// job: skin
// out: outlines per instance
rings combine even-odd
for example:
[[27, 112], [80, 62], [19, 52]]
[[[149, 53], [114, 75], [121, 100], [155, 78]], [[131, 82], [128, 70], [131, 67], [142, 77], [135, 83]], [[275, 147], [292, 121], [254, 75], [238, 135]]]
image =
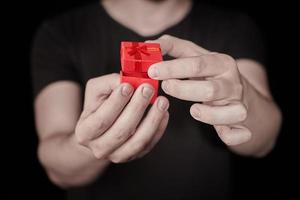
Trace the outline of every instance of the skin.
[[213, 125], [220, 139], [233, 151], [239, 154], [260, 157], [266, 155], [274, 146], [281, 122], [281, 114], [279, 109], [272, 99], [267, 83], [267, 78], [263, 67], [258, 63], [252, 60], [244, 59], [235, 60], [227, 54], [213, 53], [189, 41], [184, 40], [166, 35], [153, 42], [160, 43], [164, 53], [176, 58], [176, 59], [155, 64], [150, 67], [147, 74], [153, 79], [162, 80], [162, 88], [164, 92], [172, 96], [183, 100], [196, 102], [190, 108], [190, 115], [196, 120]]
[[103, 0], [102, 5], [113, 19], [124, 26], [132, 30], [142, 36], [150, 36], [158, 34], [169, 27], [176, 25], [180, 21], [188, 14], [192, 6], [192, 2], [189, 0], [123, 0]]
[[[140, 86], [135, 92], [129, 84], [119, 84], [119, 74], [110, 74], [89, 80], [84, 92], [77, 83], [66, 81], [60, 81], [50, 84], [39, 93], [35, 100], [35, 109], [36, 125], [39, 137], [38, 156], [51, 181], [57, 185], [64, 188], [88, 184], [102, 174], [110, 163], [118, 163], [127, 162], [144, 156], [154, 147], [163, 135], [168, 122], [169, 115], [168, 111], [169, 103], [166, 97], [160, 96], [151, 107], [149, 112], [145, 113], [153, 93], [153, 88], [146, 84]], [[210, 52], [191, 42], [170, 36], [164, 36], [154, 41], [147, 41], [160, 43], [163, 51], [176, 59], [169, 61], [164, 61], [151, 66], [148, 73], [152, 78], [162, 80], [162, 87], [165, 93], [180, 99], [194, 102], [189, 111], [195, 120], [213, 125], [220, 138], [232, 151], [242, 155], [261, 157], [267, 154], [274, 146], [281, 122], [281, 115], [269, 92], [266, 73], [260, 64], [252, 60], [245, 59], [235, 60], [228, 55]], [[160, 32], [174, 23], [173, 18], [180, 20], [188, 13], [191, 1], [185, 0], [160, 1], [134, 0], [112, 0], [102, 2], [105, 8], [113, 17], [117, 14], [135, 16], [126, 21], [126, 16], [122, 22], [138, 33], [145, 36]], [[153, 24], [152, 28], [140, 22], [144, 20]], [[156, 13], [154, 18], [149, 19], [147, 12]], [[81, 99], [81, 92], [85, 93], [85, 99]], [[124, 3], [132, 6], [123, 7]]]

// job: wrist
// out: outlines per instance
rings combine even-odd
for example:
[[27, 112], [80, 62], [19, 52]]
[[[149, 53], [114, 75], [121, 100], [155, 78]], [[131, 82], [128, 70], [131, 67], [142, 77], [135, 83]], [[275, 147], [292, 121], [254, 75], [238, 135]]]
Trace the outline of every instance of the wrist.
[[87, 147], [78, 144], [74, 133], [66, 135], [60, 136], [56, 138], [55, 147], [60, 146], [61, 150], [56, 157], [55, 161], [48, 163], [46, 170], [49, 177], [52, 182], [60, 187], [65, 188], [83, 185], [87, 184], [91, 182], [96, 178], [102, 174], [110, 163], [108, 160], [101, 159], [101, 160], [96, 159]]
[[85, 163], [90, 163], [88, 164], [92, 166], [94, 165], [97, 169], [97, 165], [100, 169], [105, 168], [106, 168], [106, 166], [110, 164], [110, 162], [109, 160], [105, 158], [101, 159], [97, 159], [88, 147], [82, 145], [78, 143], [78, 141], [74, 133], [72, 133], [72, 134], [68, 136], [68, 140], [69, 144], [75, 148], [76, 152], [76, 154], [81, 155], [82, 161], [83, 159]]

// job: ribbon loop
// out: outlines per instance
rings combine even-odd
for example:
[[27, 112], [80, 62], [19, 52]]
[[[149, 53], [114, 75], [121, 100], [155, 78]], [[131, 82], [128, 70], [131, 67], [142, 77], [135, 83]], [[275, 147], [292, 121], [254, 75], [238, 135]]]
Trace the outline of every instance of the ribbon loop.
[[[130, 49], [128, 52], [129, 55], [134, 57], [136, 61], [135, 62], [135, 71], [138, 72], [142, 72], [142, 55], [150, 56], [149, 50], [147, 46], [145, 45], [141, 45], [137, 42], [131, 42], [131, 46], [130, 47], [126, 47]], [[155, 51], [159, 49], [154, 48], [156, 49], [151, 48], [152, 52], [154, 49]]]

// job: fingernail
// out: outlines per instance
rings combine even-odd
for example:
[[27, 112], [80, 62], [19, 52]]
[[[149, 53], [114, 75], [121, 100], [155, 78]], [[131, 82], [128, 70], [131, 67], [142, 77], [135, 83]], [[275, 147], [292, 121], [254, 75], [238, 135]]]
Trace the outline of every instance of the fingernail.
[[155, 78], [158, 77], [158, 69], [155, 67], [151, 67], [150, 69], [149, 67], [148, 74], [151, 78]]
[[164, 91], [168, 91], [169, 84], [168, 81], [163, 81], [162, 84], [162, 88]]
[[166, 101], [162, 99], [158, 99], [158, 104], [157, 102], [158, 108], [162, 111], [166, 111], [167, 110], [169, 105], [167, 101], [166, 103]]
[[121, 92], [123, 96], [129, 96], [132, 92], [133, 91], [131, 86], [129, 85], [124, 85], [122, 88]]
[[200, 109], [196, 106], [194, 106], [192, 110], [191, 108], [191, 115], [195, 118], [200, 118]]
[[142, 90], [142, 95], [146, 98], [150, 98], [151, 97], [153, 93], [153, 89], [149, 87], [145, 86], [144, 86]]
[[243, 133], [245, 134], [241, 134], [240, 137], [240, 144], [247, 142], [251, 139], [251, 133]]

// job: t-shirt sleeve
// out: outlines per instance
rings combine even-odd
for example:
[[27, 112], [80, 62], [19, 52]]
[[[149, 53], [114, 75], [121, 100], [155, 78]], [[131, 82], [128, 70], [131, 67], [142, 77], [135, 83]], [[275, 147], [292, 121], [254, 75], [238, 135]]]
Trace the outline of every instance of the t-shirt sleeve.
[[243, 58], [252, 59], [264, 65], [266, 64], [266, 50], [265, 45], [262, 34], [256, 23], [247, 15], [240, 14], [233, 22], [229, 28], [229, 33], [228, 38], [225, 45], [225, 53], [232, 56], [236, 59]]
[[69, 81], [79, 82], [78, 75], [72, 60], [71, 51], [70, 45], [65, 35], [62, 30], [50, 23], [44, 22], [40, 27], [35, 35], [32, 47], [31, 56], [31, 70], [32, 82], [33, 94], [35, 98], [41, 90], [48, 85], [54, 82], [64, 80], [71, 80]]

